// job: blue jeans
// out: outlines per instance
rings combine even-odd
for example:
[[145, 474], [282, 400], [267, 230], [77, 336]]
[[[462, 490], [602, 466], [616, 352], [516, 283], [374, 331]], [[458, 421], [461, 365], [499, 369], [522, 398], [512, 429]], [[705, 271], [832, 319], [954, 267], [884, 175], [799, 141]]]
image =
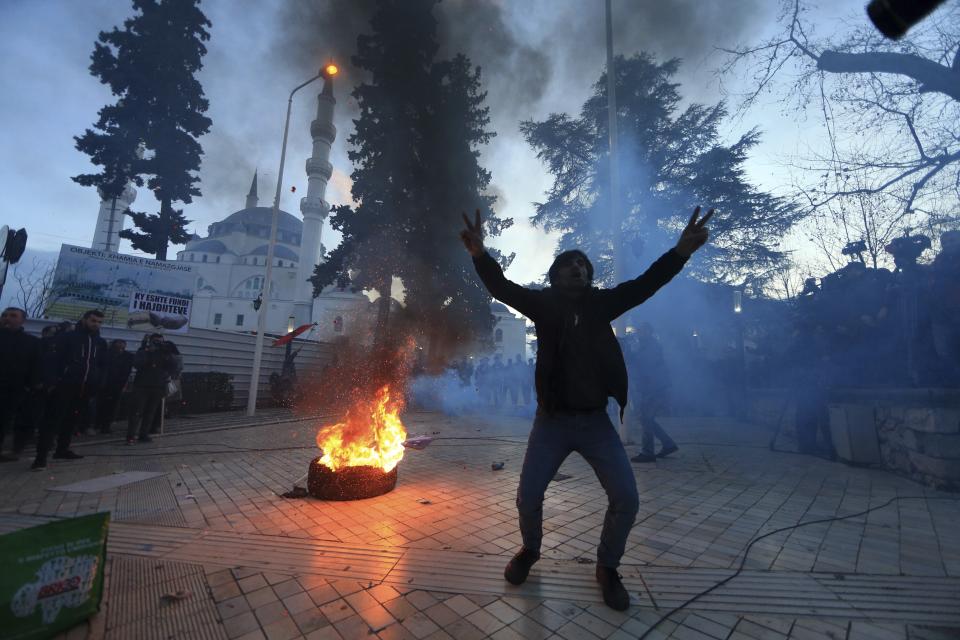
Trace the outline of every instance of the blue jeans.
[[633, 470], [616, 430], [605, 412], [601, 410], [594, 413], [557, 416], [540, 415], [535, 418], [529, 438], [517, 494], [520, 528], [524, 547], [538, 553], [542, 543], [543, 501], [546, 488], [570, 453], [577, 452], [591, 465], [608, 497], [608, 504], [597, 554], [598, 565], [617, 569], [625, 549], [625, 544], [639, 508], [639, 497]]

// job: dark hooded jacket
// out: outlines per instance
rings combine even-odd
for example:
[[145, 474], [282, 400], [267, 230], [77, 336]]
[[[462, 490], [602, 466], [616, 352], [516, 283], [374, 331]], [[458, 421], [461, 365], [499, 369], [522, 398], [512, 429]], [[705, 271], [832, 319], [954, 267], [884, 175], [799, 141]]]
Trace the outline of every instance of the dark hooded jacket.
[[51, 386], [60, 385], [75, 386], [95, 393], [102, 382], [106, 363], [107, 343], [98, 333], [90, 332], [79, 321], [74, 330], [59, 334], [56, 338], [51, 356], [52, 360], [52, 380], [47, 381]]
[[638, 278], [624, 282], [611, 289], [588, 288], [578, 297], [571, 297], [551, 287], [541, 290], [528, 289], [506, 279], [499, 264], [487, 253], [473, 259], [479, 276], [493, 297], [530, 318], [535, 323], [537, 338], [537, 353], [535, 379], [539, 413], [551, 415], [556, 413], [590, 411], [605, 408], [607, 397], [613, 397], [620, 406], [622, 417], [628, 394], [627, 372], [622, 352], [611, 325], [612, 321], [627, 311], [643, 302], [680, 272], [687, 260], [671, 249], [660, 257]]
[[39, 339], [21, 329], [15, 330], [0, 329], [0, 358], [4, 364], [0, 368], [0, 390], [20, 392], [38, 382], [40, 358]]

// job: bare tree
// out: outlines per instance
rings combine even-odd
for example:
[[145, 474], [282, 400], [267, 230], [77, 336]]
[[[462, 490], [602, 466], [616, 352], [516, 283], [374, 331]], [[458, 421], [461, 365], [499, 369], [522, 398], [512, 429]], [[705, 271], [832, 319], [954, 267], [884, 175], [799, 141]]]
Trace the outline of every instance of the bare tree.
[[25, 310], [30, 318], [41, 317], [52, 295], [55, 269], [54, 263], [34, 257], [28, 267], [23, 262], [19, 263], [14, 267], [13, 275], [18, 287], [15, 299], [18, 306]]
[[781, 79], [788, 85], [781, 99], [799, 112], [811, 112], [823, 122], [828, 142], [823, 149], [812, 149], [812, 156], [797, 162], [803, 176], [797, 195], [811, 213], [847, 201], [823, 215], [830, 217], [840, 212], [841, 234], [854, 231], [853, 219], [861, 219], [860, 205], [871, 207], [868, 217], [884, 210], [884, 220], [860, 225], [862, 233], [883, 233], [889, 227], [928, 225], [941, 230], [957, 221], [952, 219], [960, 193], [960, 8], [950, 2], [899, 42], [886, 41], [865, 18], [828, 38], [818, 37], [806, 17], [807, 6], [800, 0], [785, 0], [780, 20], [785, 30], [771, 40], [751, 46], [725, 50], [730, 56], [719, 72], [724, 77], [745, 66], [754, 75], [750, 90], [742, 96], [741, 110], [747, 109], [765, 92], [782, 91]]

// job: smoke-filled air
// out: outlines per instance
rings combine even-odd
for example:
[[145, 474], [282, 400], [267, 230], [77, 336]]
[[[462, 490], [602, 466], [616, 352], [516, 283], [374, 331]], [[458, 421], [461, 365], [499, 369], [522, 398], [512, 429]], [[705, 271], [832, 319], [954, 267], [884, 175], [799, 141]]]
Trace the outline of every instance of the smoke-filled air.
[[[0, 605], [13, 637], [54, 637], [106, 606], [105, 637], [367, 637], [958, 638], [960, 442], [960, 0], [55, 0], [16, 2], [0, 2], [0, 146], [5, 162], [0, 182], [0, 469], [0, 531], [14, 530], [110, 510], [111, 544], [83, 560], [108, 571], [80, 570], [79, 542], [51, 538], [40, 551], [0, 535], [0, 564], [31, 579]], [[172, 563], [163, 587], [135, 561]], [[147, 573], [157, 582], [117, 595]], [[161, 590], [163, 606], [138, 616]]]

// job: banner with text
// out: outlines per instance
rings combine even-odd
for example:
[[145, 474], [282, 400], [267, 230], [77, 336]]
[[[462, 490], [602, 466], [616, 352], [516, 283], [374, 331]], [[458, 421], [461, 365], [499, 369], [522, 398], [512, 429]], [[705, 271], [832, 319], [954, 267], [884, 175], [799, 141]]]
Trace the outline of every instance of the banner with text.
[[103, 591], [103, 576], [109, 518], [109, 513], [103, 513], [57, 521], [0, 536], [0, 563], [5, 568], [0, 575], [0, 626], [2, 637], [8, 640], [31, 640], [51, 637], [78, 624], [98, 611]]
[[109, 325], [123, 325], [136, 330], [184, 333], [188, 330], [194, 284], [197, 279], [196, 265], [173, 261], [159, 261], [154, 259], [68, 245], [62, 246], [44, 315], [49, 318], [76, 320], [88, 309], [100, 309], [106, 314], [105, 323]]

